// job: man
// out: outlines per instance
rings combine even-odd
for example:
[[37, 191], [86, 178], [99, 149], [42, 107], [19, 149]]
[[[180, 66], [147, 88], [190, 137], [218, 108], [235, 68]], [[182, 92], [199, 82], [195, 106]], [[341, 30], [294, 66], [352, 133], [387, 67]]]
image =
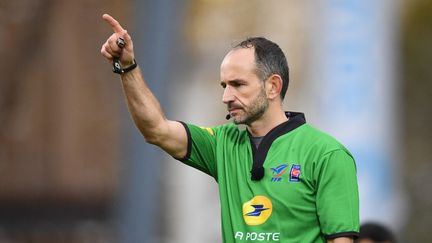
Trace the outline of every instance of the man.
[[[233, 118], [233, 123], [209, 128], [202, 128], [194, 125], [168, 120], [164, 115], [157, 100], [148, 88], [134, 60], [133, 42], [130, 36], [115, 19], [106, 14], [102, 17], [112, 28], [114, 32], [102, 47], [101, 52], [110, 62], [118, 58], [121, 66], [119, 70], [130, 113], [147, 142], [157, 145], [175, 158], [212, 176], [218, 182], [220, 195], [223, 238], [225, 242], [353, 242], [359, 231], [358, 195], [355, 162], [347, 150], [331, 137], [306, 124], [303, 113], [283, 112], [282, 102], [288, 86], [288, 67], [284, 54], [276, 44], [264, 38], [249, 38], [231, 50], [225, 57], [220, 67], [221, 85], [224, 90], [222, 101], [226, 104], [229, 113], [227, 119]], [[246, 124], [246, 130], [239, 129], [235, 124]], [[117, 41], [124, 40], [124, 44]]]

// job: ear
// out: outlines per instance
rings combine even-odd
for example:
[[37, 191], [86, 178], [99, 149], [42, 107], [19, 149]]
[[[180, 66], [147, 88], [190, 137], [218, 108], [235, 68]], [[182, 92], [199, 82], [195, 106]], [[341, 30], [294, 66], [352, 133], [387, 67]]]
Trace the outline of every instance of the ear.
[[280, 97], [281, 89], [282, 91], [282, 86], [283, 82], [281, 76], [276, 74], [272, 74], [266, 81], [266, 93], [268, 98], [272, 100], [278, 98], [276, 97]]

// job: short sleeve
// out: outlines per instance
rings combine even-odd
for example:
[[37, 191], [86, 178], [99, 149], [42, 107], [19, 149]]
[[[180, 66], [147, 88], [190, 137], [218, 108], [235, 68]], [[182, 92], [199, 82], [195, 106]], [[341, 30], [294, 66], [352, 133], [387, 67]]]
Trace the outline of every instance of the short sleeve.
[[355, 161], [349, 153], [341, 149], [326, 153], [317, 165], [317, 169], [314, 176], [316, 179], [317, 191], [316, 200], [318, 216], [321, 226], [322, 232], [326, 239], [331, 239], [339, 237], [350, 237], [357, 238], [359, 230], [359, 200]]
[[217, 178], [215, 147], [216, 143], [215, 130], [212, 128], [205, 128], [190, 124], [182, 123], [186, 130], [188, 138], [188, 147], [186, 156], [183, 158], [176, 158], [184, 163], [201, 171], [215, 178]]

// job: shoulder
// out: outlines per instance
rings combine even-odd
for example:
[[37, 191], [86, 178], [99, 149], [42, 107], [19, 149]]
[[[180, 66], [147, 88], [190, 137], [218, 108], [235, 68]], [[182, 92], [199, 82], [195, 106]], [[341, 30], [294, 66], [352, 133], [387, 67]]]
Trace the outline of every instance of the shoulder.
[[240, 128], [236, 125], [232, 123], [228, 123], [220, 125], [208, 127], [206, 126], [201, 126], [193, 124], [187, 123], [188, 124], [184, 124], [186, 128], [192, 132], [193, 133], [202, 133], [213, 136], [218, 138], [223, 137], [233, 137], [238, 136], [245, 132], [245, 130]]
[[349, 151], [348, 151], [346, 147], [342, 144], [335, 138], [329, 134], [314, 127], [307, 123], [299, 127], [297, 139], [300, 146], [309, 151], [318, 154], [323, 155], [337, 151], [342, 151], [346, 152], [350, 157], [351, 155]]
[[309, 142], [316, 143], [320, 143], [325, 144], [331, 146], [342, 146], [340, 142], [335, 138], [331, 135], [323, 131], [318, 129], [307, 123], [300, 127], [300, 131], [302, 136], [305, 140], [309, 140]]
[[216, 126], [210, 127], [205, 128], [214, 133], [214, 135], [218, 137], [223, 136], [223, 137], [228, 136], [237, 136], [245, 132], [245, 129], [243, 129], [237, 125], [233, 123], [227, 123], [225, 124], [220, 125]]

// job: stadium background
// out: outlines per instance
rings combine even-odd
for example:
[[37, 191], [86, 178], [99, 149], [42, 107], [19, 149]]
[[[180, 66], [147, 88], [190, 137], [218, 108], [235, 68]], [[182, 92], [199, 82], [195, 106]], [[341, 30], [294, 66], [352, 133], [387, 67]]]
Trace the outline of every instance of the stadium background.
[[432, 70], [429, 66], [432, 59], [432, 2], [425, 0], [369, 0], [287, 1], [181, 0], [177, 1], [15, 0], [0, 2], [0, 204], [0, 243], [101, 242], [220, 242], [219, 206], [216, 182], [206, 175], [180, 164], [153, 146], [146, 145], [128, 115], [117, 76], [111, 73], [110, 67], [99, 53], [100, 47], [111, 31], [101, 19], [102, 13], [110, 13], [127, 28], [134, 38], [138, 61], [150, 86], [159, 99], [168, 117], [207, 126], [224, 123], [225, 109], [221, 101], [222, 90], [219, 86], [219, 64], [231, 44], [247, 36], [262, 35], [278, 42], [287, 55], [292, 79], [285, 103], [286, 109], [305, 111], [310, 123], [333, 134], [353, 151], [358, 163], [362, 211], [362, 221], [379, 221], [392, 229], [403, 242], [432, 242], [432, 237], [428, 231], [432, 216], [431, 176], [432, 112], [430, 105], [432, 98]]

